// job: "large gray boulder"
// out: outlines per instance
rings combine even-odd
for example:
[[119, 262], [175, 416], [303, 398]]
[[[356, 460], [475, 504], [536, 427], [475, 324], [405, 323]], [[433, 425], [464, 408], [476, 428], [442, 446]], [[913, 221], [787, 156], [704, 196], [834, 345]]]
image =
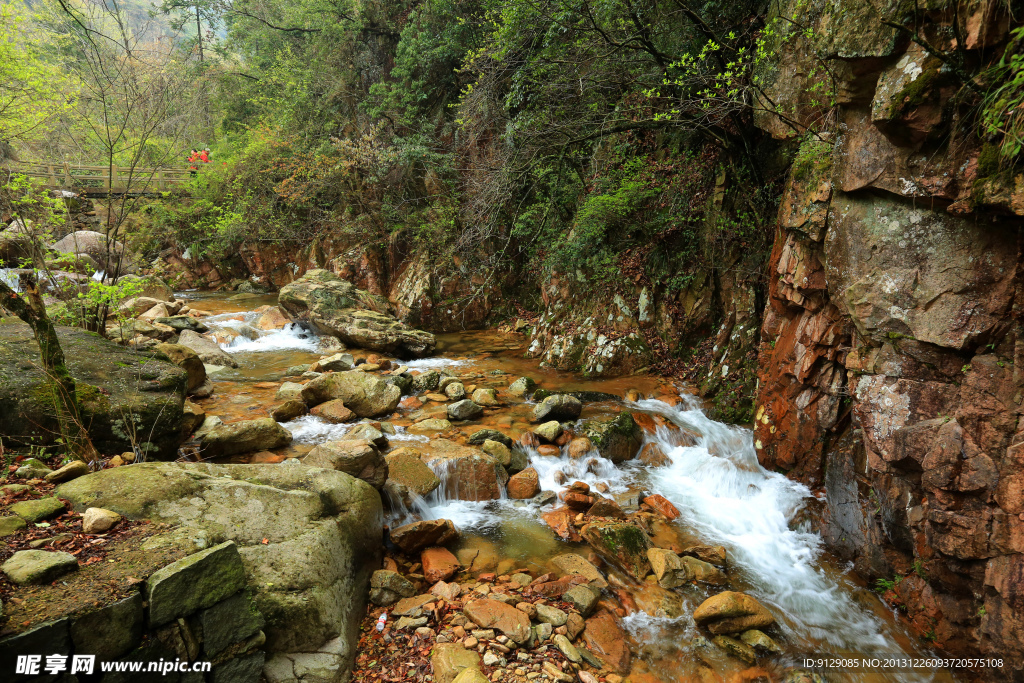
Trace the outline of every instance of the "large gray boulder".
[[[243, 565], [247, 587], [254, 592], [256, 607], [265, 619], [267, 662], [263, 670], [268, 680], [313, 683], [337, 683], [349, 677], [373, 571], [380, 567], [383, 514], [379, 494], [366, 483], [340, 472], [299, 466], [148, 463], [109, 469], [79, 478], [61, 486], [58, 495], [69, 500], [76, 511], [102, 506], [132, 519], [148, 519], [178, 527], [145, 541], [150, 544], [187, 546], [188, 553], [211, 549], [199, 557], [205, 562], [223, 559], [225, 581], [235, 581], [228, 542], [232, 540]], [[316, 662], [300, 676], [294, 673], [304, 663]]]
[[[187, 383], [187, 373], [173, 364], [131, 351], [111, 341], [77, 328], [58, 327], [57, 331], [70, 373], [76, 380], [84, 421], [95, 446], [103, 453], [122, 453], [138, 445], [149, 451], [150, 457], [174, 458], [182, 441], [181, 431]], [[41, 369], [37, 345], [30, 327], [7, 316], [0, 323], [0, 430], [5, 444], [48, 445], [62, 433], [54, 411], [52, 384]]]
[[328, 271], [316, 269], [308, 272], [301, 278], [283, 287], [279, 294], [279, 306], [292, 320], [309, 323], [322, 334], [331, 335], [351, 346], [394, 354], [403, 357], [422, 357], [432, 353], [437, 342], [432, 334], [406, 326], [395, 318], [387, 301], [357, 288], [349, 282]]
[[51, 246], [51, 250], [63, 254], [85, 255], [95, 263], [97, 269], [109, 273], [116, 268], [123, 274], [134, 272], [134, 266], [128, 256], [122, 243], [107, 238], [103, 233], [92, 231], [77, 231], [68, 235]]
[[282, 427], [271, 417], [221, 424], [203, 435], [201, 441], [202, 451], [205, 457], [225, 456], [281, 448], [291, 443], [292, 437], [291, 433]]
[[390, 414], [395, 411], [401, 398], [401, 391], [398, 387], [388, 384], [378, 376], [354, 370], [346, 372], [325, 374], [315, 378], [306, 384], [300, 394], [303, 401], [310, 406], [315, 406], [330, 400], [340, 399], [346, 407], [360, 417], [372, 417]]
[[217, 365], [235, 368], [240, 366], [231, 355], [222, 350], [218, 344], [195, 331], [186, 329], [181, 332], [179, 336], [178, 345], [187, 347], [196, 353], [203, 362], [210, 365]]

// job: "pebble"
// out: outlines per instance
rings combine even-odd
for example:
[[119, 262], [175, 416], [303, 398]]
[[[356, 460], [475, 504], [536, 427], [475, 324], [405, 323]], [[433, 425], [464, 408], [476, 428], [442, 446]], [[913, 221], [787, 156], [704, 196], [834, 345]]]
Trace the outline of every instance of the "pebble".
[[427, 616], [414, 618], [410, 617], [401, 617], [398, 621], [395, 627], [398, 630], [404, 630], [417, 628], [426, 625], [428, 621]]
[[581, 659], [581, 655], [568, 639], [566, 636], [558, 634], [553, 637], [553, 641], [555, 645], [562, 654], [573, 663], [580, 663]]
[[572, 683], [573, 677], [561, 670], [550, 661], [545, 661], [542, 667], [543, 672], [555, 680], [564, 683]]
[[495, 631], [492, 629], [476, 629], [471, 632], [473, 637], [479, 640], [495, 640]]
[[489, 651], [483, 655], [483, 664], [486, 666], [503, 666], [506, 664], [506, 660], [502, 657], [493, 652]]
[[523, 587], [528, 585], [534, 580], [530, 575], [522, 573], [516, 573], [511, 576], [511, 581]]
[[478, 639], [474, 637], [469, 637], [463, 640], [463, 646], [467, 649], [472, 649], [476, 647], [478, 643]]
[[415, 629], [415, 635], [422, 639], [427, 639], [434, 636], [434, 630], [428, 627], [424, 626]]

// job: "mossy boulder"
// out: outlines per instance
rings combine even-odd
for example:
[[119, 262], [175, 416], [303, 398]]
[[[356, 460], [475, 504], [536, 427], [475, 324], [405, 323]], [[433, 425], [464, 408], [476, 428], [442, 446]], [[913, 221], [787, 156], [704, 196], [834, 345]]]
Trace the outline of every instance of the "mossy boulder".
[[639, 527], [623, 522], [600, 520], [587, 525], [580, 531], [583, 538], [600, 554], [614, 563], [637, 579], [642, 580], [651, 569], [647, 553], [652, 544], [646, 533]]
[[[126, 349], [95, 334], [76, 328], [58, 327], [57, 331], [71, 375], [76, 379], [83, 418], [94, 444], [101, 452], [120, 453], [139, 445], [149, 452], [150, 457], [175, 458], [180, 442], [187, 377], [186, 372], [170, 363]], [[54, 443], [61, 433], [54, 406], [57, 397], [54, 386], [42, 370], [37, 346], [30, 328], [16, 319], [7, 318], [0, 322], [0, 431], [6, 443], [45, 445]]]
[[344, 670], [351, 669], [359, 623], [364, 614], [372, 571], [380, 566], [383, 513], [379, 494], [368, 484], [341, 472], [300, 466], [272, 465], [224, 465], [151, 462], [103, 470], [61, 485], [56, 495], [69, 500], [76, 512], [91, 507], [103, 507], [133, 519], [147, 519], [176, 526], [170, 535], [200, 551], [233, 540], [258, 611], [266, 618], [266, 652], [283, 654], [316, 652], [334, 638], [351, 645], [340, 656]]
[[315, 378], [305, 385], [300, 394], [302, 400], [309, 406], [315, 406], [331, 400], [341, 400], [345, 406], [359, 417], [373, 417], [390, 414], [396, 409], [401, 397], [401, 391], [398, 387], [388, 384], [379, 377], [359, 371], [353, 371], [325, 374]]
[[615, 463], [620, 463], [635, 457], [641, 446], [643, 439], [643, 432], [629, 413], [624, 411], [614, 418], [609, 420], [589, 420], [584, 423], [582, 431], [584, 435], [588, 437], [601, 456], [606, 458]]

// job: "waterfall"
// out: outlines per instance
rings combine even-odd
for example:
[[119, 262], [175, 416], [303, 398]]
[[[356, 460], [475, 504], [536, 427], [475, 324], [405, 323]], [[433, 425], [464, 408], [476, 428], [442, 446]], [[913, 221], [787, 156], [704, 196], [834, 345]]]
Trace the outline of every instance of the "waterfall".
[[18, 273], [15, 269], [7, 268], [0, 268], [0, 281], [1, 281], [16, 292], [21, 293], [20, 278]]
[[[914, 642], [900, 627], [886, 623], [875, 614], [887, 609], [874, 594], [858, 586], [841, 570], [829, 571], [822, 562], [822, 541], [818, 534], [794, 524], [794, 519], [812, 496], [806, 486], [759, 466], [750, 430], [718, 423], [707, 417], [691, 397], [683, 396], [683, 404], [674, 408], [654, 399], [635, 404], [644, 411], [661, 415], [673, 424], [700, 432], [696, 445], [680, 446], [676, 430], [660, 426], [647, 439], [659, 444], [672, 462], [666, 466], [645, 470], [644, 477], [651, 489], [665, 496], [681, 511], [680, 526], [698, 535], [704, 543], [725, 545], [733, 573], [749, 586], [746, 590], [774, 610], [791, 651], [859, 655], [899, 654], [906, 649], [898, 644]], [[893, 672], [885, 680], [931, 680], [905, 671]]]

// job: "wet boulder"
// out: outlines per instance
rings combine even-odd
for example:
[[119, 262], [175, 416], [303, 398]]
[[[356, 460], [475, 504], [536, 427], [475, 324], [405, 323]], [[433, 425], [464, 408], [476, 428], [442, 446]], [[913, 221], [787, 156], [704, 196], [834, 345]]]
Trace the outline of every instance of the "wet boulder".
[[414, 377], [413, 382], [414, 389], [419, 392], [426, 392], [438, 390], [441, 377], [441, 373], [435, 370], [429, 370]]
[[441, 483], [440, 479], [423, 461], [418, 451], [410, 448], [399, 448], [386, 455], [385, 459], [388, 465], [389, 478], [386, 484], [390, 493], [399, 497], [406, 506], [411, 505], [415, 497], [425, 497], [435, 490]]
[[670, 550], [655, 548], [648, 548], [647, 556], [659, 584], [665, 588], [677, 588], [693, 581], [697, 581], [714, 585], [726, 585], [728, 581], [727, 577], [715, 566], [696, 558], [688, 556], [681, 557]]
[[623, 522], [608, 520], [595, 520], [583, 527], [580, 532], [583, 538], [600, 554], [640, 581], [644, 578], [651, 568], [647, 555], [651, 542], [646, 533], [639, 527]]
[[775, 620], [772, 614], [753, 597], [741, 592], [728, 591], [709, 597], [693, 612], [693, 619], [698, 625], [707, 627], [715, 635], [738, 633], [751, 629], [764, 629], [774, 624]]
[[508, 478], [508, 474], [498, 461], [492, 457], [474, 448], [464, 447], [446, 439], [434, 439], [430, 445], [430, 450], [424, 453], [423, 459], [434, 471], [443, 471], [447, 473], [445, 480], [446, 494], [449, 498], [472, 501], [495, 500], [501, 498], [501, 490]]
[[620, 674], [628, 674], [631, 662], [631, 655], [627, 644], [628, 640], [625, 633], [619, 625], [614, 615], [606, 610], [602, 610], [587, 620], [583, 636], [586, 646], [601, 662], [607, 669]]
[[587, 420], [582, 427], [583, 434], [588, 438], [601, 455], [615, 463], [625, 462], [635, 457], [641, 446], [643, 439], [643, 433], [629, 412], [623, 411], [617, 417], [607, 420]]
[[507, 390], [508, 395], [518, 398], [526, 398], [533, 394], [537, 387], [536, 383], [533, 379], [524, 376], [519, 378], [510, 384]]
[[305, 385], [300, 395], [307, 405], [315, 406], [333, 400], [341, 400], [345, 406], [359, 417], [374, 417], [393, 413], [401, 399], [401, 392], [399, 388], [388, 384], [375, 375], [353, 370], [353, 371], [325, 374], [315, 378]]
[[226, 456], [281, 448], [290, 444], [292, 439], [291, 433], [279, 425], [274, 419], [268, 417], [258, 419], [222, 424], [209, 431], [201, 439], [201, 449], [204, 457]]
[[[310, 415], [335, 425], [339, 425], [346, 422], [351, 422], [357, 418], [356, 414], [349, 410], [343, 399], [335, 398], [314, 406], [313, 410], [309, 411]], [[306, 404], [300, 399], [292, 399], [299, 403]]]
[[516, 499], [528, 499], [532, 498], [540, 492], [539, 477], [537, 471], [533, 468], [528, 468], [509, 478], [507, 489], [509, 498]]
[[482, 429], [473, 433], [469, 438], [468, 443], [471, 445], [482, 445], [485, 441], [490, 440], [499, 442], [512, 449], [514, 443], [512, 439], [506, 435], [494, 429]]
[[436, 520], [424, 520], [404, 525], [391, 530], [390, 535], [391, 540], [406, 553], [412, 554], [431, 546], [442, 546], [453, 542], [459, 538], [459, 532], [451, 520], [443, 519]]
[[532, 422], [546, 422], [552, 420], [562, 422], [576, 420], [582, 412], [582, 401], [568, 394], [554, 394], [547, 397], [535, 406], [532, 413]]
[[322, 443], [312, 449], [302, 461], [302, 465], [340, 471], [362, 480], [377, 489], [382, 488], [387, 480], [389, 470], [387, 462], [376, 447], [368, 440], [352, 439]]
[[483, 417], [484, 411], [482, 407], [468, 399], [465, 399], [449, 405], [447, 411], [449, 419], [456, 420], [474, 420]]
[[433, 334], [412, 328], [398, 321], [392, 313], [390, 304], [383, 298], [358, 289], [352, 284], [328, 271], [316, 269], [308, 272], [301, 278], [283, 287], [279, 295], [280, 308], [294, 321], [311, 324], [322, 334], [334, 336], [347, 345], [393, 354], [402, 357], [423, 357], [433, 353], [436, 343]]

